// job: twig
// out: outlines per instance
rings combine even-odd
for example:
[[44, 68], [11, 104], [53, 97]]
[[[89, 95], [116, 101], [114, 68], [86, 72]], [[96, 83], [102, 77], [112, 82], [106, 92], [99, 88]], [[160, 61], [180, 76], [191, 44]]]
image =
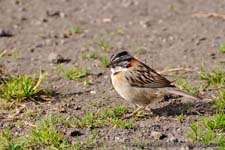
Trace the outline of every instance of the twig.
[[16, 115], [19, 115], [21, 112], [22, 114], [22, 112], [26, 107], [26, 105], [22, 105], [18, 110], [17, 108], [17, 111], [13, 114], [10, 115], [10, 114], [5, 117], [0, 118], [4, 120], [6, 121], [19, 119], [20, 118]]
[[203, 17], [207, 18], [211, 17], [220, 18], [225, 20], [225, 14], [220, 14], [212, 12], [213, 13], [203, 12], [199, 12], [197, 13], [193, 13], [192, 16], [195, 17]]
[[18, 109], [17, 110], [14, 114], [10, 115], [8, 115], [8, 118], [14, 118], [23, 111], [26, 107], [26, 105], [21, 105], [23, 106]]
[[2, 50], [4, 51], [0, 52], [0, 58], [4, 56], [7, 52], [7, 50]]
[[36, 125], [31, 123], [32, 122], [24, 121], [24, 125], [26, 125], [27, 127], [27, 125], [32, 127], [36, 127]]
[[34, 99], [36, 98], [31, 97], [28, 99], [30, 100], [36, 104], [39, 105], [41, 103], [39, 102], [36, 100]]
[[198, 69], [192, 69], [181, 67], [177, 68], [175, 68], [165, 69], [161, 71], [156, 71], [161, 74], [167, 72], [173, 72], [182, 70], [190, 72], [196, 71]]

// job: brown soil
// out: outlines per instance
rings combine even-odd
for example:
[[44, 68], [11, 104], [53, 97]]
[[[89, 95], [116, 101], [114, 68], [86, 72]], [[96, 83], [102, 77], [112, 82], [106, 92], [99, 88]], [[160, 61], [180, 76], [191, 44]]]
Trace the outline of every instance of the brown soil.
[[[198, 83], [197, 71], [202, 65], [206, 66], [209, 70], [215, 67], [220, 61], [224, 61], [224, 55], [218, 51], [218, 45], [225, 41], [225, 20], [222, 14], [225, 14], [225, 1], [221, 0], [159, 0], [116, 0], [112, 1], [98, 0], [31, 0], [0, 0], [0, 27], [2, 34], [0, 34], [0, 50], [7, 49], [7, 55], [0, 59], [0, 63], [6, 67], [8, 74], [28, 74], [39, 73], [40, 68], [48, 73], [48, 78], [43, 87], [51, 90], [57, 93], [50, 101], [45, 101], [38, 105], [31, 102], [25, 103], [28, 109], [36, 109], [41, 111], [37, 118], [49, 113], [60, 113], [66, 117], [80, 116], [84, 114], [88, 111], [92, 111], [102, 110], [106, 107], [112, 107], [121, 105], [133, 107], [121, 98], [112, 87], [110, 80], [110, 74], [109, 70], [101, 66], [101, 62], [97, 59], [85, 59], [81, 57], [83, 51], [95, 51], [98, 56], [103, 56], [110, 57], [110, 55], [122, 49], [127, 50], [133, 54], [138, 58], [157, 70], [162, 70], [167, 67], [188, 68], [193, 71], [183, 73], [182, 76], [194, 86], [198, 87]], [[159, 149], [202, 148], [202, 145], [195, 144], [187, 137], [187, 133], [190, 129], [189, 124], [192, 120], [199, 119], [202, 115], [211, 113], [210, 108], [211, 104], [207, 102], [195, 102], [184, 98], [168, 99], [153, 107], [153, 116], [147, 113], [143, 117], [135, 118], [135, 129], [123, 129], [108, 127], [97, 128], [97, 141], [109, 149], [113, 149], [120, 145], [125, 149], [134, 149], [138, 147], [154, 147]], [[62, 62], [63, 69], [73, 65], [78, 65], [91, 71], [90, 75], [83, 79], [90, 79], [93, 84], [86, 86], [81, 82], [66, 79], [55, 73], [54, 68], [58, 65], [51, 62], [51, 53], [59, 55], [66, 59], [70, 59], [71, 61]], [[91, 133], [90, 129], [68, 128], [62, 130], [70, 140], [84, 139]], [[103, 39], [110, 44], [111, 48], [107, 51], [101, 50], [96, 43], [99, 39]], [[75, 33], [71, 35], [66, 31], [69, 25], [79, 25], [81, 29], [82, 33]], [[175, 80], [180, 72], [167, 72], [163, 73], [171, 80]], [[13, 126], [16, 121], [0, 121], [0, 127], [1, 129], [9, 124]], [[26, 133], [26, 127], [19, 129], [12, 128], [20, 134]], [[184, 114], [184, 120], [180, 123], [176, 117], [182, 113]], [[72, 131], [80, 131], [82, 134], [78, 136], [70, 136]], [[154, 134], [160, 134], [160, 139], [155, 139]], [[6, 115], [12, 112], [3, 111], [2, 115]], [[207, 13], [217, 13], [217, 15], [209, 14]], [[206, 97], [211, 95], [203, 95]], [[67, 111], [59, 111], [63, 109]], [[19, 116], [23, 116], [22, 112]]]

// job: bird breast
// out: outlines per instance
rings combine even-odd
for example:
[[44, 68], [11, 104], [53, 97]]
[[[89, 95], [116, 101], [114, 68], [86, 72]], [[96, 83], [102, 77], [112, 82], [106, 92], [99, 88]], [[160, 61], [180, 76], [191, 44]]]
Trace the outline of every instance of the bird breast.
[[130, 101], [135, 104], [138, 105], [146, 105], [151, 103], [152, 102], [157, 100], [157, 101], [162, 98], [162, 92], [155, 88], [143, 88], [135, 87], [131, 86], [127, 80], [124, 75], [125, 72], [120, 71], [122, 72], [118, 72], [115, 74], [111, 74], [111, 78], [113, 86], [120, 96], [126, 100]]

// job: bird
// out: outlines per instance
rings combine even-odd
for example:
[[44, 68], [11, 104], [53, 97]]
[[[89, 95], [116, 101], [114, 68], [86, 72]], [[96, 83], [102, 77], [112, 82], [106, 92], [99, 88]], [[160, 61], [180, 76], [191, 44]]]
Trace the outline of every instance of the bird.
[[129, 118], [135, 115], [141, 110], [143, 110], [150, 105], [157, 102], [161, 101], [165, 95], [172, 94], [183, 96], [195, 100], [201, 100], [201, 98], [193, 94], [179, 89], [170, 81], [166, 78], [144, 63], [140, 61], [131, 55], [126, 51], [123, 50], [115, 54], [111, 55], [109, 64], [105, 67], [110, 68], [111, 72], [111, 82], [114, 88], [121, 97], [137, 106], [137, 109], [130, 114], [126, 115], [125, 118]]

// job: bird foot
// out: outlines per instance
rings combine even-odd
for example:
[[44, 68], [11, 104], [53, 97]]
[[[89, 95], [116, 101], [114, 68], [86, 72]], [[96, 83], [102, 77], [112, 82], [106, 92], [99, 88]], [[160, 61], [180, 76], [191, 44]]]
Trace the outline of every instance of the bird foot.
[[138, 108], [130, 114], [125, 115], [121, 118], [124, 119], [128, 119], [134, 116], [139, 112], [140, 112], [140, 111], [145, 109], [145, 107], [140, 107]]

